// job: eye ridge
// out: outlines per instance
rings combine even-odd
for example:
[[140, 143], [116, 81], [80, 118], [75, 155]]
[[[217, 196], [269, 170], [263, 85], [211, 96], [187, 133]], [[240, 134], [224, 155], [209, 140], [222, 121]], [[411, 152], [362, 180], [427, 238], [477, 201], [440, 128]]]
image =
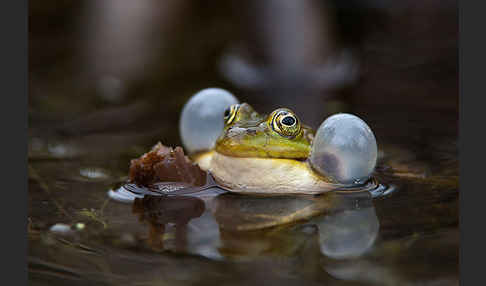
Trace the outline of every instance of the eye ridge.
[[225, 124], [227, 125], [231, 124], [234, 120], [239, 109], [240, 105], [239, 104], [235, 104], [233, 105], [232, 105], [225, 110], [224, 115]]
[[282, 110], [278, 111], [275, 111], [274, 115], [272, 119], [272, 127], [276, 132], [285, 137], [292, 138], [298, 135], [301, 129], [299, 123], [298, 119], [293, 113], [286, 110]]

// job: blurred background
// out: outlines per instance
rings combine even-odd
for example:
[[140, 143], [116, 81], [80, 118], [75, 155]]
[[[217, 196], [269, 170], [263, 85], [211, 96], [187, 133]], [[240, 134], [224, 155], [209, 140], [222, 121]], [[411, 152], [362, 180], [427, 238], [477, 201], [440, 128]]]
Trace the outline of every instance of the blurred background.
[[[29, 128], [31, 135], [78, 136], [109, 132], [152, 132], [167, 144], [180, 144], [176, 129], [179, 114], [183, 105], [192, 94], [205, 87], [221, 87], [229, 90], [241, 100], [252, 104], [258, 111], [267, 113], [278, 107], [290, 107], [309, 125], [316, 127], [330, 114], [338, 112], [352, 112], [365, 119], [379, 138], [393, 139], [394, 135], [426, 136], [432, 128], [424, 118], [438, 118], [452, 114], [442, 123], [449, 125], [448, 131], [457, 134], [458, 94], [458, 46], [457, 5], [455, 1], [409, 1], [398, 3], [378, 0], [348, 1], [218, 1], [90, 0], [84, 1], [29, 1]], [[387, 135], [379, 131], [386, 127]]]
[[[187, 0], [114, 0], [52, 1], [30, 0], [29, 5], [29, 96], [28, 100], [29, 144], [28, 154], [29, 174], [29, 278], [32, 285], [62, 285], [66, 280], [75, 285], [130, 285], [203, 285], [207, 284], [254, 285], [264, 280], [273, 285], [458, 285], [459, 214], [458, 201], [458, 14], [456, 1], [313, 0], [217, 1]], [[339, 112], [353, 113], [364, 119], [375, 133], [379, 150], [375, 177], [381, 182], [396, 185], [398, 190], [392, 196], [368, 202], [367, 213], [372, 220], [373, 239], [359, 258], [336, 260], [320, 250], [314, 226], [245, 236], [223, 234], [218, 223], [204, 224], [211, 216], [207, 211], [196, 224], [196, 235], [186, 238], [199, 246], [191, 252], [206, 257], [229, 254], [224, 262], [194, 256], [162, 255], [147, 243], [147, 226], [132, 213], [132, 206], [108, 201], [107, 190], [127, 179], [130, 160], [146, 152], [158, 141], [170, 146], [181, 145], [178, 123], [182, 107], [193, 94], [207, 87], [222, 87], [263, 114], [280, 107], [292, 108], [305, 124], [315, 128], [329, 115]], [[246, 206], [255, 204], [222, 196], [224, 216], [234, 218], [239, 205]], [[265, 201], [262, 205], [271, 215], [282, 212], [282, 206]], [[53, 226], [63, 229], [80, 228], [66, 237], [53, 234]], [[215, 248], [213, 244], [220, 239], [227, 242], [227, 250]], [[233, 263], [234, 254], [249, 263]], [[169, 231], [163, 238], [171, 243], [175, 239]], [[353, 246], [348, 241], [339, 239], [345, 249]], [[322, 220], [341, 221], [325, 216]]]

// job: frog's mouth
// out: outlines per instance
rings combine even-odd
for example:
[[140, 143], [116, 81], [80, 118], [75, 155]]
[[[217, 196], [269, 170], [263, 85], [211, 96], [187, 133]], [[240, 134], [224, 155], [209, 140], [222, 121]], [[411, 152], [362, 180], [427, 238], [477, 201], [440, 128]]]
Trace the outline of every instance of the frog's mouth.
[[309, 153], [308, 151], [294, 150], [290, 149], [285, 146], [282, 147], [278, 146], [270, 147], [267, 145], [260, 146], [248, 145], [232, 144], [232, 142], [224, 142], [226, 144], [216, 145], [215, 149], [216, 153], [236, 158], [243, 158], [276, 159], [289, 159], [299, 161], [303, 161], [307, 160]]
[[228, 156], [242, 158], [264, 158], [287, 159], [292, 159], [302, 161], [306, 160], [308, 158], [310, 151], [310, 146], [305, 145], [301, 142], [283, 142], [278, 138], [274, 138], [268, 135], [264, 135], [258, 136], [257, 133], [263, 133], [258, 127], [247, 127], [243, 128], [239, 127], [230, 127], [223, 136], [218, 139], [215, 145], [215, 151], [221, 154]]

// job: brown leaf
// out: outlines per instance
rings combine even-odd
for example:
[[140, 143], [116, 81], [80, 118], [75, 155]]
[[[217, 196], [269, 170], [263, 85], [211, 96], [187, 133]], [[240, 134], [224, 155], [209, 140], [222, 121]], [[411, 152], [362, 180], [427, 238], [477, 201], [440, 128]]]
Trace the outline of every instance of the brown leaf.
[[130, 181], [139, 185], [147, 186], [159, 182], [183, 182], [195, 186], [203, 186], [206, 182], [207, 173], [200, 169], [198, 165], [190, 161], [188, 157], [184, 155], [184, 150], [180, 147], [173, 148], [165, 146], [159, 142], [147, 153], [143, 154], [140, 158], [131, 160], [131, 163], [129, 173]]

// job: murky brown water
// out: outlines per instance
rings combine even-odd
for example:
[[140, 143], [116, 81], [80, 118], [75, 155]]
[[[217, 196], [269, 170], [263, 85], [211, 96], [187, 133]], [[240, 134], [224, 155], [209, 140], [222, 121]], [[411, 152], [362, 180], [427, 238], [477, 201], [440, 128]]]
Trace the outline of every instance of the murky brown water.
[[[394, 184], [398, 190], [387, 197], [372, 200], [367, 194], [333, 194], [316, 197], [258, 197], [235, 195], [212, 189], [191, 197], [156, 198], [131, 205], [109, 200], [105, 192], [126, 177], [128, 159], [121, 147], [104, 146], [105, 150], [88, 141], [60, 139], [53, 144], [37, 137], [38, 151], [32, 145], [29, 166], [29, 216], [31, 223], [29, 231], [29, 269], [31, 282], [60, 283], [82, 283], [87, 280], [95, 284], [166, 284], [211, 283], [218, 282], [244, 285], [261, 281], [290, 284], [331, 282], [335, 284], [345, 284], [352, 281], [360, 284], [399, 285], [420, 282], [455, 284], [458, 278], [458, 177], [450, 172], [450, 163], [440, 167], [442, 161], [436, 160], [434, 166], [418, 159], [412, 150], [406, 150], [390, 145], [381, 144], [382, 156], [376, 176], [382, 181]], [[85, 228], [63, 235], [54, 233], [48, 229], [56, 223], [76, 224], [83, 223]], [[455, 156], [436, 147], [429, 150], [450, 159]], [[146, 141], [139, 138], [141, 147]]]
[[[188, 43], [180, 39], [155, 62], [163, 67], [148, 69], [138, 77], [121, 80], [94, 76], [82, 66], [79, 49], [74, 48], [79, 31], [64, 23], [71, 21], [60, 16], [59, 30], [42, 29], [42, 17], [60, 15], [55, 10], [33, 5], [31, 13], [29, 124], [29, 254], [29, 280], [32, 285], [215, 285], [458, 285], [459, 228], [458, 224], [457, 87], [457, 35], [450, 22], [457, 23], [450, 8], [417, 10], [413, 5], [404, 10], [384, 10], [389, 19], [385, 28], [375, 28], [361, 41], [363, 77], [355, 87], [328, 98], [326, 92], [302, 94], [294, 89], [295, 101], [302, 102], [297, 114], [311, 113], [323, 120], [328, 114], [341, 111], [354, 113], [365, 119], [376, 134], [379, 150], [379, 161], [375, 174], [378, 181], [396, 186], [396, 191], [385, 197], [372, 199], [366, 194], [327, 194], [319, 197], [305, 196], [262, 197], [236, 195], [213, 189], [191, 196], [152, 199], [129, 204], [108, 200], [107, 191], [127, 179], [129, 161], [145, 152], [158, 141], [171, 146], [180, 145], [177, 124], [181, 107], [194, 92], [209, 86], [221, 86], [235, 92], [239, 99], [251, 103], [258, 111], [267, 112], [292, 100], [281, 98], [277, 88], [262, 91], [233, 87], [217, 69], [218, 57], [211, 52], [220, 48], [205, 47], [199, 37], [194, 39], [195, 49], [176, 49]], [[227, 21], [228, 16], [217, 14], [212, 22], [202, 16], [179, 26], [210, 22], [197, 29], [207, 37], [222, 37], [212, 45], [229, 38], [227, 29], [216, 23]], [[52, 226], [61, 223], [71, 226], [71, 230], [64, 234], [51, 231]], [[72, 14], [80, 7], [67, 4], [61, 8]], [[190, 29], [180, 27], [181, 33], [198, 34]], [[196, 5], [203, 15], [212, 14]], [[434, 20], [421, 25], [428, 16]], [[195, 63], [197, 57], [207, 61]]]

